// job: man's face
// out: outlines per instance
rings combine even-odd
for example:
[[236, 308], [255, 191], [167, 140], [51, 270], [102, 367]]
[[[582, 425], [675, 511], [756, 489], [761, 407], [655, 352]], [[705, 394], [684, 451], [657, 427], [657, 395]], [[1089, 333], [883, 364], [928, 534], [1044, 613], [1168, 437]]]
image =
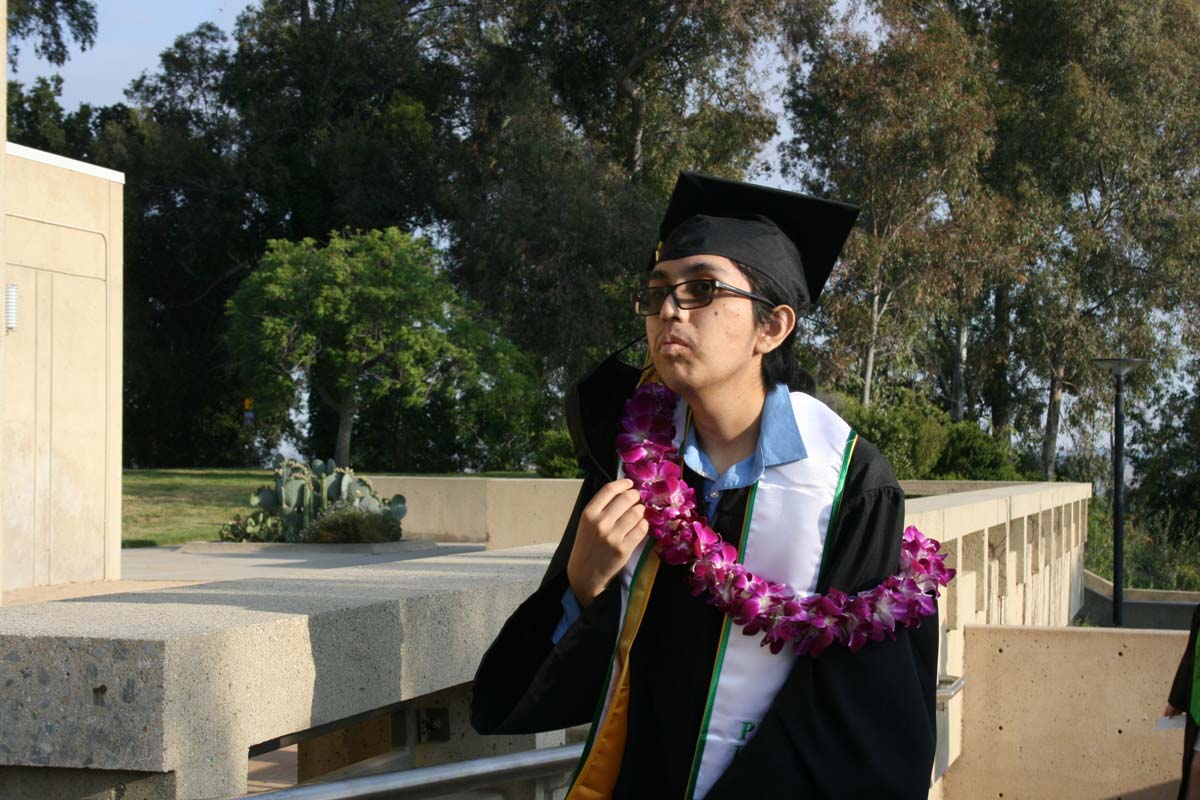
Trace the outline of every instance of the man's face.
[[[742, 390], [761, 382], [761, 356], [754, 351], [760, 330], [754, 318], [754, 301], [719, 289], [711, 304], [700, 308], [680, 309], [673, 297], [667, 297], [659, 313], [645, 317], [650, 354], [658, 374], [666, 385], [686, 398], [712, 391]], [[729, 258], [700, 254], [658, 263], [648, 278], [649, 286], [668, 286], [689, 280], [708, 278], [715, 279], [750, 292], [749, 281]]]

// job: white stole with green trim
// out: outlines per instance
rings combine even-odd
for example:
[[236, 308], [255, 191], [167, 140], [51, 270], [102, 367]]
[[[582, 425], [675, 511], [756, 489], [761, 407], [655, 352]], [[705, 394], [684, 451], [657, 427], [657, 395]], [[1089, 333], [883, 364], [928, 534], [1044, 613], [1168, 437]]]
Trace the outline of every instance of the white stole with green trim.
[[[815, 593], [829, 526], [837, 505], [854, 442], [852, 428], [826, 405], [806, 394], [793, 392], [790, 396], [793, 414], [807, 453], [803, 459], [767, 468], [748, 498], [749, 523], [740, 546], [740, 559], [751, 572], [765, 579], [789, 584], [800, 597]], [[703, 798], [743, 746], [747, 745], [788, 675], [796, 657], [788, 647], [776, 655], [760, 645], [761, 636], [746, 636], [726, 617], [713, 671], [710, 692], [693, 762], [688, 798]], [[620, 574], [619, 582], [622, 592], [622, 620], [643, 548], [639, 547]], [[688, 408], [681, 400], [675, 414], [675, 447], [681, 447]], [[616, 680], [614, 675], [593, 727], [599, 727], [607, 714]]]

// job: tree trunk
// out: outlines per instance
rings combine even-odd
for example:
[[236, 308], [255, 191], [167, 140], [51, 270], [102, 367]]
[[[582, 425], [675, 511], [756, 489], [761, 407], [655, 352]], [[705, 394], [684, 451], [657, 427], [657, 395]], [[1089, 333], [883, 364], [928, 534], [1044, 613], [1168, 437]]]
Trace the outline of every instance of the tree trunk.
[[1042, 466], [1043, 474], [1046, 480], [1055, 480], [1057, 443], [1060, 421], [1062, 399], [1064, 392], [1065, 367], [1062, 363], [1063, 359], [1061, 354], [1056, 354], [1055, 365], [1052, 370], [1048, 396], [1046, 423], [1042, 448]]
[[968, 321], [961, 318], [958, 323], [957, 334], [957, 348], [953, 367], [951, 391], [952, 399], [951, 417], [953, 421], [958, 422], [963, 420], [965, 412], [965, 371], [968, 349]]
[[864, 360], [863, 373], [863, 385], [861, 401], [864, 408], [869, 408], [871, 400], [871, 391], [872, 387], [877, 335], [879, 324], [879, 313], [880, 299], [878, 293], [872, 298], [871, 322], [870, 333]]
[[1011, 333], [1009, 315], [1009, 284], [1002, 283], [995, 288], [994, 311], [994, 325], [998, 356], [995, 362], [991, 379], [990, 403], [993, 436], [1008, 442], [1012, 423], [1012, 405], [1011, 392], [1008, 382], [1008, 369], [1011, 351]]
[[342, 393], [341, 400], [338, 410], [338, 426], [334, 459], [338, 467], [350, 467], [350, 450], [353, 424], [357, 406], [357, 398], [355, 392], [351, 390]]
[[630, 138], [628, 143], [625, 164], [627, 174], [631, 176], [636, 175], [641, 171], [643, 164], [643, 151], [642, 142], [645, 123], [644, 118], [644, 110], [645, 102], [640, 88], [627, 78], [621, 82], [621, 89], [629, 97], [631, 105]]

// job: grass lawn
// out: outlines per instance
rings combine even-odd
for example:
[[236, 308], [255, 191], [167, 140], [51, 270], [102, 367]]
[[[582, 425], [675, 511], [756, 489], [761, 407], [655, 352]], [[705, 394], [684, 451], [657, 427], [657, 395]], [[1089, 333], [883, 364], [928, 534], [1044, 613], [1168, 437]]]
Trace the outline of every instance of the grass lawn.
[[271, 470], [235, 469], [167, 469], [163, 470], [124, 470], [122, 481], [123, 508], [122, 513], [123, 547], [179, 544], [189, 541], [218, 539], [220, 527], [235, 513], [245, 514], [252, 510], [248, 499], [257, 486], [273, 484]]
[[[220, 527], [235, 514], [247, 515], [250, 511], [249, 496], [260, 485], [273, 485], [272, 470], [196, 468], [192, 469], [124, 470], [122, 482], [123, 505], [122, 518], [124, 547], [168, 545], [192, 541], [218, 539]], [[471, 477], [535, 477], [534, 473], [516, 472], [483, 472]], [[448, 473], [437, 477], [461, 477], [461, 473]]]

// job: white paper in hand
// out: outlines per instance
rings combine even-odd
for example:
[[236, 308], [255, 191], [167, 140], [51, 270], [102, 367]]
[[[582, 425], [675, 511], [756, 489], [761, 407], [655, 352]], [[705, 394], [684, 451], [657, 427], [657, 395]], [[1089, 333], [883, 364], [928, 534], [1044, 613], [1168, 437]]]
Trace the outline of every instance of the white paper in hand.
[[1186, 714], [1180, 714], [1170, 717], [1160, 716], [1155, 725], [1155, 730], [1161, 731], [1180, 730], [1186, 728]]

